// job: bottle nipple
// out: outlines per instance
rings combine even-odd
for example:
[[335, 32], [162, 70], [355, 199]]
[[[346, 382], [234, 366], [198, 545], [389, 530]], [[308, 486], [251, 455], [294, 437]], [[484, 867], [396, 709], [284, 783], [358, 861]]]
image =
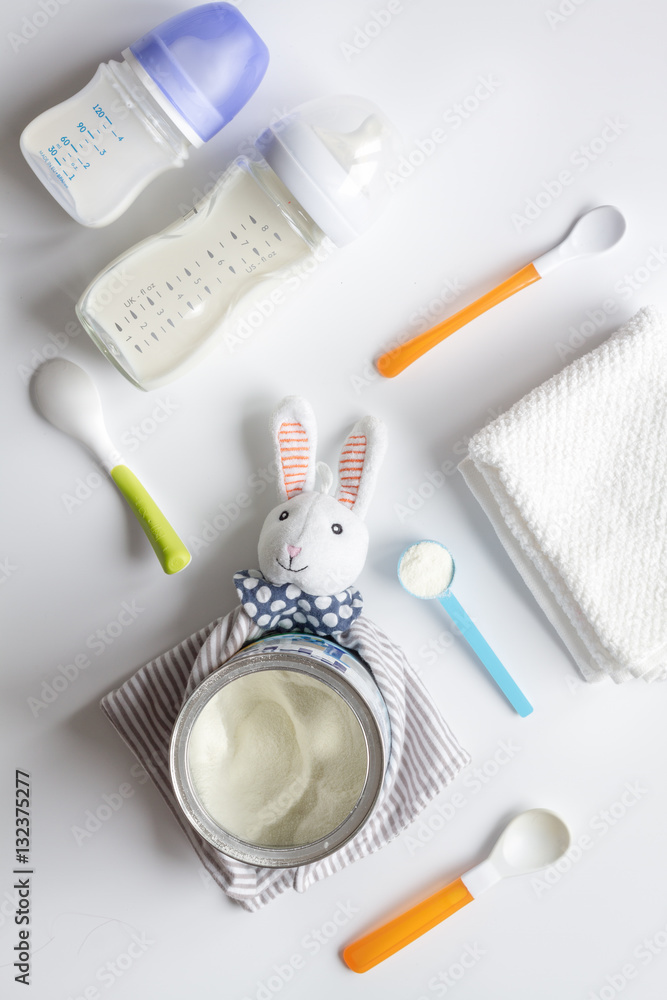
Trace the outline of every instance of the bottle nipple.
[[385, 175], [396, 166], [400, 141], [393, 125], [373, 103], [361, 97], [342, 96], [309, 102], [268, 128], [257, 140], [256, 146], [270, 166], [318, 226], [339, 246], [347, 244], [369, 228], [385, 208], [392, 190]]
[[348, 174], [356, 189], [362, 192], [369, 187], [380, 165], [381, 159], [382, 138], [385, 130], [382, 122], [375, 115], [369, 115], [356, 130], [347, 133], [335, 132], [315, 126], [313, 130], [342, 168]]

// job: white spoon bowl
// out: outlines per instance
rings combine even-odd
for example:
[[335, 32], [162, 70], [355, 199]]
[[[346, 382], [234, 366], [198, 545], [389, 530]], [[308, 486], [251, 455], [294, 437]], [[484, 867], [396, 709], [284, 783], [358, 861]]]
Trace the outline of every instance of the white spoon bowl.
[[32, 395], [38, 409], [53, 426], [83, 443], [94, 455], [102, 466], [107, 471], [132, 510], [149, 540], [165, 572], [172, 575], [187, 566], [191, 559], [190, 553], [148, 493], [134, 474], [123, 462], [120, 454], [110, 439], [105, 426], [100, 395], [90, 376], [79, 366], [63, 358], [56, 358], [46, 362], [38, 368], [31, 382]]

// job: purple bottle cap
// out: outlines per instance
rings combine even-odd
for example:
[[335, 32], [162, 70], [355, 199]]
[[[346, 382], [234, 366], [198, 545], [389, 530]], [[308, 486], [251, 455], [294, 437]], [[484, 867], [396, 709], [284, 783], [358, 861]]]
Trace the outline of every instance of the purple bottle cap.
[[205, 143], [238, 113], [255, 91], [263, 77], [269, 61], [268, 49], [245, 18], [230, 3], [218, 2], [195, 7], [174, 16], [140, 38], [128, 50], [196, 135]]

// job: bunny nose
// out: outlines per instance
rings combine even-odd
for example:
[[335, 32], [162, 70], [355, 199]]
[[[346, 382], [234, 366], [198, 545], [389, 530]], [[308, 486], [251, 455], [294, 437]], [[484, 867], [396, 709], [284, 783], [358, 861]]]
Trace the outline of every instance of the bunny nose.
[[291, 546], [293, 545], [288, 545], [286, 546], [290, 559], [295, 558], [301, 551], [301, 547]]

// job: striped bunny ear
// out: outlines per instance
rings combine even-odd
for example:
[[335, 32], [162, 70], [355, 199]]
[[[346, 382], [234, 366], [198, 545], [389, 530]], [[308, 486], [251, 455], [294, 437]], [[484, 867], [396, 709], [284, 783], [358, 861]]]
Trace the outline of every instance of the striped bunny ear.
[[336, 499], [364, 519], [374, 490], [378, 472], [386, 450], [387, 443], [385, 426], [378, 418], [366, 416], [356, 424], [348, 436], [342, 449], [339, 464], [339, 485]]
[[315, 418], [310, 404], [302, 397], [292, 396], [284, 399], [272, 416], [271, 432], [274, 444], [275, 459], [278, 471], [278, 490], [281, 500], [288, 500], [302, 491], [313, 491], [315, 483], [315, 458], [317, 438]]

